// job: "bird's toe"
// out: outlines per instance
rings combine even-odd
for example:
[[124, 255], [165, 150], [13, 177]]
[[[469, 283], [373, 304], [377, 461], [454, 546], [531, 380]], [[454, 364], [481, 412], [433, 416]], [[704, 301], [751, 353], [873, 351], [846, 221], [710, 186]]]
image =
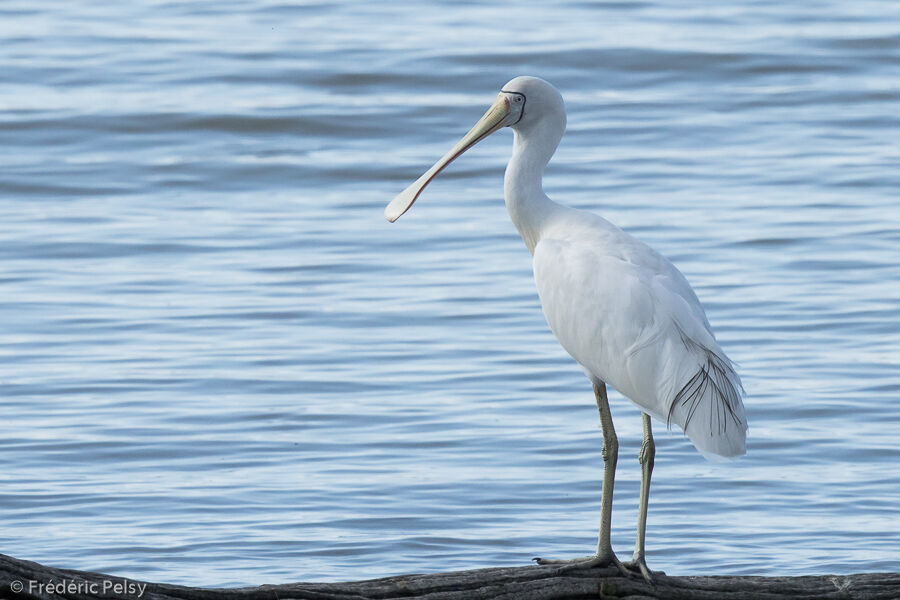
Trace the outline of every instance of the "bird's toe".
[[636, 574], [639, 573], [647, 583], [652, 585], [654, 582], [654, 575], [665, 575], [665, 573], [661, 571], [654, 572], [649, 569], [643, 556], [622, 564], [624, 567], [628, 569], [630, 573]]
[[562, 573], [578, 570], [582, 570], [596, 568], [611, 568], [615, 567], [621, 575], [631, 576], [632, 574], [615, 555], [612, 551], [601, 554], [596, 554], [591, 556], [573, 559], [546, 559], [538, 557], [533, 559], [538, 565], [555, 565], [559, 567], [557, 572]]

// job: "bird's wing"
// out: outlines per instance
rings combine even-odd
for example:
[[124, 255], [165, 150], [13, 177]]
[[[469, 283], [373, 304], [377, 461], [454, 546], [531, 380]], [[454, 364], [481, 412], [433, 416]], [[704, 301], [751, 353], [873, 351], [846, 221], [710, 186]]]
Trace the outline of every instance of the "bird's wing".
[[612, 232], [614, 239], [541, 239], [534, 251], [535, 278], [544, 313], [551, 328], [562, 345], [592, 376], [613, 386], [649, 414], [681, 427], [702, 452], [730, 456], [744, 453], [746, 425], [739, 378], [713, 336], [700, 303], [682, 275], [670, 262], [625, 233]]

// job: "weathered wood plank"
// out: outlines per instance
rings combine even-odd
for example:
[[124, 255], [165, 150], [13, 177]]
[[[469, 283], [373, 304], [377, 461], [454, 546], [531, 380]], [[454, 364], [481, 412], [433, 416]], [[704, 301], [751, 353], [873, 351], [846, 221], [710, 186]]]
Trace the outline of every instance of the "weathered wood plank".
[[107, 574], [54, 568], [0, 554], [0, 597], [15, 600], [93, 600], [104, 599], [143, 600], [342, 600], [576, 600], [597, 598], [631, 600], [773, 600], [796, 599], [900, 600], [900, 573], [874, 573], [788, 577], [726, 576], [657, 576], [652, 586], [638, 576], [624, 577], [614, 569], [595, 569], [561, 573], [553, 566], [531, 566], [496, 568], [422, 575], [407, 575], [364, 581], [337, 583], [294, 583], [245, 588], [195, 588], [130, 580]]

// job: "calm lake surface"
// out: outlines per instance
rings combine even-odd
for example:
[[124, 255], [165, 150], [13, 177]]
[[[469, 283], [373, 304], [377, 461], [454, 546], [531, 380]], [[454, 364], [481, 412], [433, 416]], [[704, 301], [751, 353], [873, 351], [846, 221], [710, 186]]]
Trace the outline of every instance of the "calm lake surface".
[[[549, 9], [536, 3], [216, 1], [204, 2], [4, 2], [0, 7], [0, 387], [4, 431], [0, 439], [0, 552], [59, 566], [190, 585], [208, 586], [339, 580], [527, 563], [532, 556], [583, 556], [595, 548], [601, 485], [600, 433], [590, 383], [554, 339], [541, 314], [528, 253], [502, 205], [502, 176], [513, 138], [508, 130], [494, 135], [454, 164], [396, 225], [382, 219], [383, 206], [474, 125], [504, 83], [520, 73], [541, 76], [559, 87], [568, 105], [568, 131], [544, 181], [547, 192], [559, 202], [597, 211], [667, 255], [692, 282], [725, 349], [738, 365], [748, 394], [749, 454], [737, 462], [707, 463], [680, 432], [659, 425], [648, 529], [648, 562], [671, 574], [805, 574], [900, 570], [900, 6], [895, 2], [562, 2]], [[610, 394], [620, 447], [612, 542], [622, 558], [630, 557], [638, 508], [640, 413], [628, 400]]]

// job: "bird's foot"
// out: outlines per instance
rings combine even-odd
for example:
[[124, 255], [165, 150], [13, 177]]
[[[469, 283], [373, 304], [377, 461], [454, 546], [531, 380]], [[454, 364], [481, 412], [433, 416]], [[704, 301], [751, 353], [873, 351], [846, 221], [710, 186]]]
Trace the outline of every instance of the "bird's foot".
[[533, 559], [538, 565], [559, 565], [557, 572], [561, 573], [576, 570], [606, 567], [615, 567], [622, 575], [629, 576], [633, 573], [626, 569], [622, 562], [618, 559], [612, 550], [596, 554], [592, 556], [574, 559], [546, 559], [538, 557]]
[[[653, 577], [654, 573], [647, 566], [644, 556], [635, 556], [632, 560], [623, 564], [623, 566], [633, 572], [638, 571], [648, 584], [653, 584]], [[657, 571], [656, 574], [665, 575], [665, 573], [661, 571]]]

